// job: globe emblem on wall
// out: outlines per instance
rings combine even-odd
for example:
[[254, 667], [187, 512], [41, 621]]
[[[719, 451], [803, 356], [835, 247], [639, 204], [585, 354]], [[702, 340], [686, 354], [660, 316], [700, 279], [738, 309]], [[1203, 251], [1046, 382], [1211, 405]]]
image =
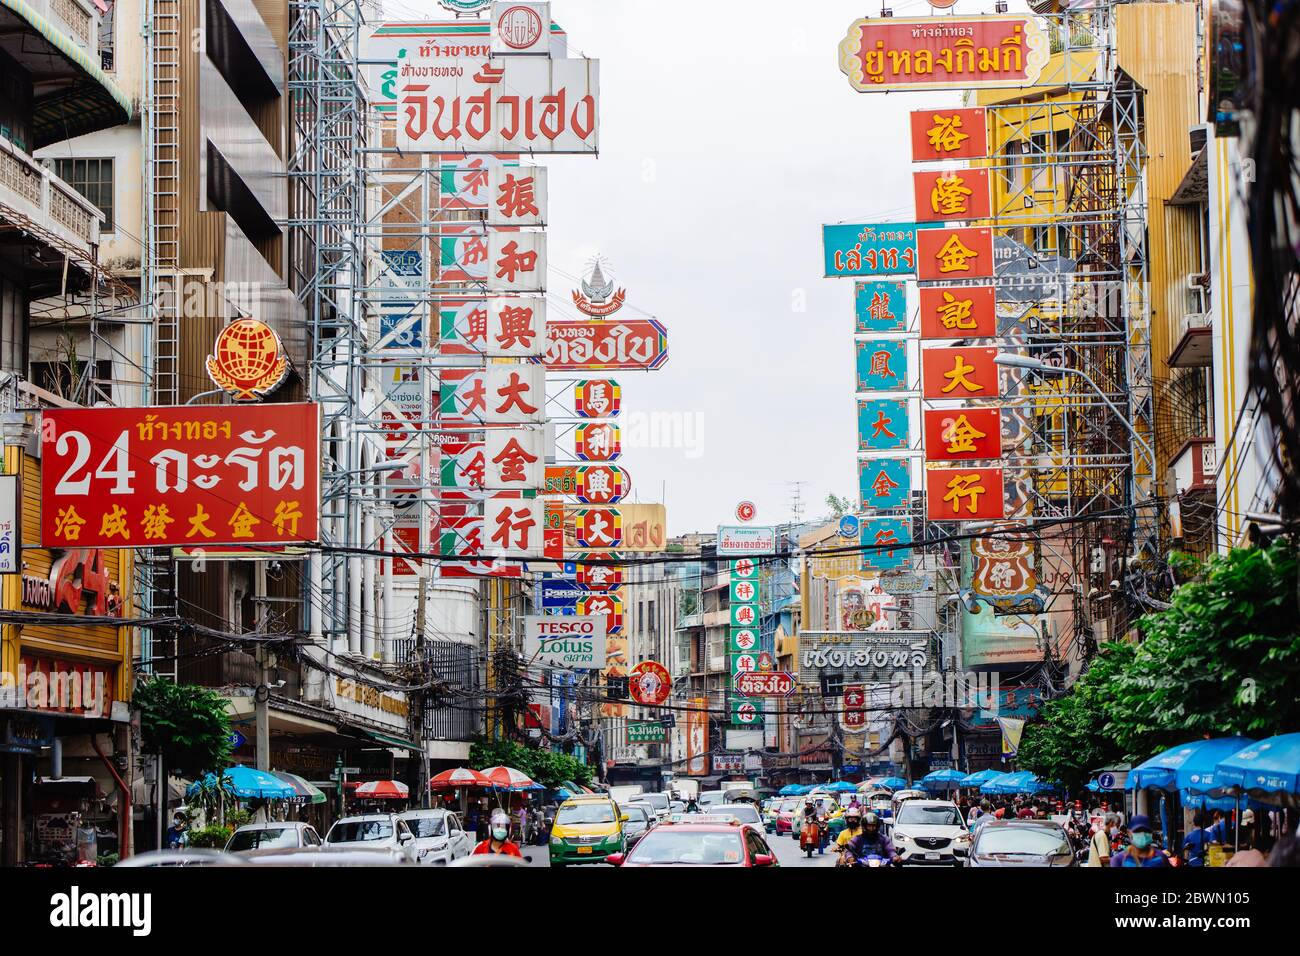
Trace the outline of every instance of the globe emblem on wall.
[[281, 385], [288, 375], [289, 365], [278, 335], [264, 322], [254, 319], [239, 319], [222, 330], [206, 363], [208, 374], [216, 385], [230, 394], [235, 401], [258, 401]]

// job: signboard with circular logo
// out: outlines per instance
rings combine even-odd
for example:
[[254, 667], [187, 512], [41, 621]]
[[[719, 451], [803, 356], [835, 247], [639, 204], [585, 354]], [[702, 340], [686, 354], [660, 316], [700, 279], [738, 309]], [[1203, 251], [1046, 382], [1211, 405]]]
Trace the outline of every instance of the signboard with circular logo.
[[839, 519], [838, 532], [840, 537], [848, 539], [858, 539], [860, 532], [860, 519], [855, 515], [844, 515]]
[[756, 507], [754, 503], [750, 501], [743, 501], [737, 506], [735, 514], [738, 521], [747, 522], [754, 520], [756, 513]]
[[455, 13], [472, 13], [479, 12], [487, 8], [491, 4], [492, 0], [439, 0], [439, 5], [448, 10]]
[[513, 4], [494, 11], [496, 18], [496, 34], [502, 46], [514, 52], [524, 52], [532, 50], [542, 41], [546, 27], [538, 8], [524, 4]]
[[648, 706], [656, 706], [662, 704], [667, 700], [671, 690], [671, 678], [666, 668], [660, 663], [653, 661], [643, 661], [633, 668], [629, 676], [629, 694], [635, 702]]
[[732, 580], [747, 579], [751, 579], [757, 574], [757, 567], [754, 561], [748, 558], [743, 558], [732, 562], [731, 570]]
[[758, 647], [759, 639], [758, 632], [750, 628], [738, 628], [732, 630], [732, 647], [734, 651], [745, 653], [753, 651]]

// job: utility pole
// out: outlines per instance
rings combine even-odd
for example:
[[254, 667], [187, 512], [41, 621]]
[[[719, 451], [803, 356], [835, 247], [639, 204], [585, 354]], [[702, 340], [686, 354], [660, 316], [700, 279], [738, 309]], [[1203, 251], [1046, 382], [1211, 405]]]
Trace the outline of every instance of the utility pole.
[[[256, 767], [259, 771], [266, 772], [270, 770], [269, 718], [270, 672], [267, 649], [260, 643], [256, 646], [254, 655], [258, 670], [258, 682], [255, 689]], [[265, 632], [268, 617], [267, 606], [262, 600], [266, 595], [266, 567], [264, 562], [257, 561], [254, 570], [254, 599], [257, 605], [256, 626], [259, 631]]]
[[[420, 690], [418, 707], [411, 708], [416, 717], [413, 732], [413, 739], [420, 748], [420, 806], [428, 809], [430, 798], [429, 785], [430, 771], [427, 747], [423, 736], [425, 719], [425, 712], [431, 701], [431, 692], [428, 688]], [[417, 599], [415, 644], [420, 676], [422, 684], [427, 684], [432, 673], [428, 663], [426, 642], [427, 579], [422, 575], [419, 579], [419, 586]]]

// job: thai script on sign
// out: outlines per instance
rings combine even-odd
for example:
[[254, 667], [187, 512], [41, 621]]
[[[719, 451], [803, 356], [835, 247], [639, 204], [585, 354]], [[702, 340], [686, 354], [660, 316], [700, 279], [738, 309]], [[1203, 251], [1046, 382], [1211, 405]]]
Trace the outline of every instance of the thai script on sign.
[[396, 79], [398, 148], [408, 151], [486, 153], [531, 152], [596, 153], [598, 128], [598, 61], [581, 59], [504, 58], [496, 60], [410, 56], [400, 61]]
[[319, 408], [313, 404], [226, 406], [200, 409], [126, 408], [61, 409], [44, 411], [41, 426], [42, 462], [42, 544], [47, 547], [152, 547], [316, 541], [319, 497]]
[[946, 18], [942, 26], [931, 20], [861, 19], [853, 23], [840, 47], [840, 65], [856, 91], [867, 92], [895, 89], [918, 89], [1034, 86], [1049, 57], [1049, 39], [1036, 17], [1004, 16]]
[[657, 369], [667, 361], [668, 355], [666, 330], [655, 320], [629, 320], [625, 321], [587, 321], [551, 322], [547, 327], [547, 348], [541, 363], [551, 370]]

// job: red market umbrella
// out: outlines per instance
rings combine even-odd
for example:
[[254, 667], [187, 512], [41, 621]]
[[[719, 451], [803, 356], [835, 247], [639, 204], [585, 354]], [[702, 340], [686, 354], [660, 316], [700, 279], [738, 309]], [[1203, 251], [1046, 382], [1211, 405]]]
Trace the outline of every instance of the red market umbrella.
[[454, 768], [435, 775], [429, 782], [430, 789], [440, 790], [467, 787], [475, 787], [490, 788], [493, 784], [484, 774], [479, 771], [467, 768]]
[[359, 799], [382, 799], [403, 800], [409, 798], [409, 789], [406, 784], [392, 780], [374, 781], [361, 783], [357, 788], [354, 795]]
[[495, 788], [509, 790], [520, 790], [531, 789], [536, 786], [533, 780], [521, 771], [505, 766], [499, 766], [486, 769], [482, 772]]

